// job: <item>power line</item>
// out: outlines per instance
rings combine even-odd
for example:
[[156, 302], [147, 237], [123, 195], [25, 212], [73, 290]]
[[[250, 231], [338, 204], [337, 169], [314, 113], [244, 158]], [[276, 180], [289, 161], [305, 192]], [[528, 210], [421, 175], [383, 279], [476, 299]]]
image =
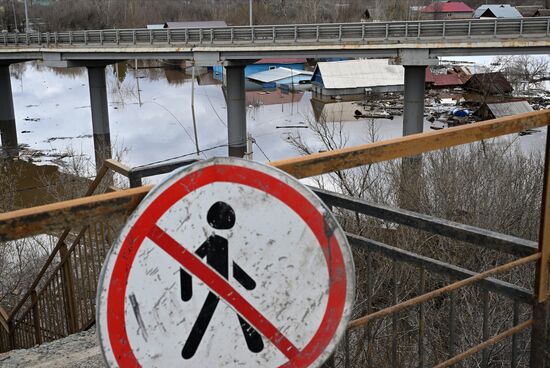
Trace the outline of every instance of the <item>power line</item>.
[[257, 142], [255, 138], [253, 142], [255, 145], [256, 143], [256, 145], [265, 158], [269, 161], [267, 162], [271, 162], [271, 160], [269, 158]]
[[[135, 169], [145, 167], [151, 165], [162, 163], [174, 160], [191, 156], [196, 155], [196, 152], [190, 152], [192, 153], [188, 153], [181, 155], [172, 157], [157, 161], [152, 162], [138, 166], [132, 168]], [[227, 144], [222, 144], [198, 151], [202, 153], [216, 149], [225, 147], [229, 147], [228, 146]]]

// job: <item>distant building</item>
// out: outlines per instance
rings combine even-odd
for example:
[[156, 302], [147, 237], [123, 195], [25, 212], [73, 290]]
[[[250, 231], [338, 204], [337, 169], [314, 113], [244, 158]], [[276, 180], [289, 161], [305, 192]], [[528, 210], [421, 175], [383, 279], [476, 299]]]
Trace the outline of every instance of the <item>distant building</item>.
[[514, 7], [508, 4], [497, 4], [493, 5], [482, 5], [475, 10], [473, 17], [482, 19], [487, 18], [522, 18], [521, 13]]
[[436, 88], [452, 88], [461, 87], [465, 84], [464, 83], [457, 74], [453, 73], [449, 74], [434, 74], [434, 80], [433, 87]]
[[368, 91], [381, 92], [404, 91], [404, 68], [399, 65], [389, 65], [387, 59], [371, 59], [369, 60], [354, 60], [335, 62], [319, 62], [316, 67], [312, 78], [313, 92], [324, 96], [363, 95]]
[[444, 74], [434, 74], [428, 66], [426, 69], [426, 83], [427, 87], [432, 88], [452, 88], [463, 87], [466, 82], [471, 78], [471, 73], [468, 67], [461, 66], [457, 66], [450, 69]]
[[539, 9], [535, 14], [536, 17], [549, 17], [550, 15], [550, 9]]
[[503, 74], [499, 72], [495, 72], [491, 73], [483, 73], [475, 74], [464, 84], [464, 88], [470, 92], [485, 96], [492, 95], [503, 95], [510, 94], [513, 90], [513, 88]]
[[372, 18], [370, 13], [368, 9], [365, 9], [364, 13], [363, 13], [361, 18], [361, 22], [368, 22], [372, 21], [371, 17]]
[[527, 5], [523, 6], [516, 6], [516, 8], [522, 16], [523, 17], [532, 17], [536, 16], [537, 11], [543, 7], [539, 5]]
[[286, 68], [276, 68], [252, 74], [247, 77], [251, 81], [258, 83], [267, 88], [274, 88], [281, 85], [289, 85], [300, 84], [306, 82], [310, 82], [313, 74], [314, 73], [303, 70]]
[[[245, 68], [245, 77], [248, 77], [249, 75], [265, 71], [272, 69], [281, 68], [287, 68], [295, 70], [304, 70], [307, 60], [304, 58], [263, 58], [252, 64], [247, 65]], [[219, 65], [213, 67], [213, 73], [215, 78], [219, 80], [223, 80], [224, 71], [224, 67]]]
[[184, 22], [168, 22], [164, 23], [164, 28], [176, 29], [193, 28], [220, 28], [227, 27], [226, 21], [186, 21]]
[[148, 24], [147, 27], [147, 29], [163, 29], [165, 28], [165, 24]]
[[421, 18], [427, 20], [432, 19], [436, 20], [457, 19], [471, 18], [474, 11], [473, 9], [463, 2], [448, 1], [446, 2], [435, 2], [425, 7], [421, 11]]
[[535, 111], [533, 109], [527, 101], [508, 101], [510, 102], [491, 103], [487, 103], [482, 105], [475, 113], [476, 116], [478, 116], [484, 120], [497, 118], [514, 115]]

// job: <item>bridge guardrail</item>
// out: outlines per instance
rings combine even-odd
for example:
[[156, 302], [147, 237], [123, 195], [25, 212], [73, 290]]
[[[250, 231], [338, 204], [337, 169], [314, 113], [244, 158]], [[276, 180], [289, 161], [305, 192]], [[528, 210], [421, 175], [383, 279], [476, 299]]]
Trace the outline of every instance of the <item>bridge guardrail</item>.
[[3, 33], [0, 39], [0, 46], [50, 46], [71, 45], [75, 46], [150, 45], [182, 44], [189, 45], [208, 45], [279, 44], [361, 42], [401, 42], [405, 40], [458, 40], [467, 41], [471, 39], [533, 38], [550, 36], [550, 16], [529, 18], [482, 20], [421, 21], [365, 23], [317, 24], [283, 25], [267, 25], [212, 28], [164, 29], [130, 29], [90, 30], [59, 32]]

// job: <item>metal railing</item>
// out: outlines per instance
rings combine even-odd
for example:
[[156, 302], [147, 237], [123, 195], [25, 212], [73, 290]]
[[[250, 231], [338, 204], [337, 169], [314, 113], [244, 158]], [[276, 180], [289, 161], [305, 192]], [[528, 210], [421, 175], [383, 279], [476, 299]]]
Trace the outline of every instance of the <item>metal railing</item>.
[[[550, 148], [547, 144], [541, 224], [541, 236], [538, 243], [401, 209], [376, 204], [317, 189], [317, 194], [344, 220], [345, 211], [352, 211], [352, 218], [368, 217], [398, 225], [385, 228], [396, 232], [408, 228], [457, 241], [458, 245], [467, 243], [490, 252], [494, 256], [485, 269], [475, 271], [351, 233], [347, 235], [361, 268], [358, 272], [357, 295], [353, 318], [349, 325], [345, 338], [328, 364], [329, 367], [398, 366], [406, 365], [446, 367], [461, 362], [468, 366], [490, 367], [494, 358], [498, 357], [498, 365], [543, 367], [548, 352], [548, 308], [550, 248], [550, 170]], [[85, 318], [92, 309], [98, 273], [89, 272], [93, 265], [89, 258], [104, 256], [93, 240], [78, 252], [70, 249], [41, 289], [33, 286], [25, 298], [25, 306], [3, 318], [0, 314], [0, 326], [0, 348], [4, 350], [29, 345], [68, 334], [71, 326], [71, 309], [76, 311], [77, 328], [86, 328]], [[541, 111], [433, 132], [415, 135], [275, 162], [271, 165], [301, 178], [411, 155], [521, 131], [550, 124], [550, 111]], [[150, 187], [132, 189], [0, 215], [0, 242], [42, 233], [53, 228], [63, 228], [66, 223], [87, 224], [110, 218], [112, 213], [127, 213], [139, 203]], [[64, 294], [71, 277], [61, 271], [67, 269], [82, 280], [75, 295], [76, 307], [71, 306]], [[132, 170], [109, 160], [106, 166], [128, 175]], [[523, 266], [520, 285], [506, 273]], [[93, 233], [78, 235], [73, 245], [81, 239], [94, 239]], [[64, 268], [69, 258], [72, 266]], [[47, 299], [40, 299], [42, 295], [52, 295]]]
[[477, 19], [438, 21], [414, 21], [367, 23], [315, 24], [243, 26], [235, 27], [171, 29], [131, 29], [89, 30], [58, 32], [9, 33], [5, 32], [0, 35], [0, 46], [77, 46], [81, 47], [104, 46], [133, 45], [147, 46], [154, 45], [241, 45], [265, 44], [269, 45], [284, 44], [328, 44], [354, 42], [365, 42], [394, 43], [406, 41], [464, 41], [490, 39], [544, 38], [550, 36], [550, 17], [536, 17], [532, 18], [481, 20]]
[[[350, 322], [347, 334], [328, 367], [422, 366], [448, 367], [481, 352], [480, 362], [467, 361], [466, 366], [488, 367], [496, 354], [502, 365], [506, 360], [511, 367], [517, 367], [525, 350], [526, 339], [518, 334], [534, 323], [530, 309], [536, 304], [533, 292], [526, 288], [494, 277], [511, 269], [537, 261], [542, 256], [537, 251], [535, 242], [401, 209], [373, 203], [339, 194], [312, 188], [317, 195], [340, 217], [357, 218], [357, 214], [419, 230], [474, 246], [521, 258], [481, 273], [349, 233], [347, 237], [354, 250], [356, 259], [362, 259], [365, 267], [358, 270], [359, 299], [362, 306], [356, 306], [357, 318]], [[478, 314], [479, 330], [460, 330], [457, 309], [463, 309], [466, 304]], [[492, 327], [496, 308], [500, 310], [500, 316], [506, 322], [496, 328]], [[412, 282], [408, 283], [398, 276], [399, 269], [406, 269]], [[489, 349], [496, 343], [501, 343], [505, 352], [491, 353]], [[433, 325], [440, 325], [439, 332], [444, 337], [434, 342]], [[478, 300], [464, 297], [465, 293], [479, 296]], [[481, 341], [481, 344], [468, 344], [469, 341]], [[428, 304], [435, 301], [436, 307]]]
[[[0, 352], [16, 348], [27, 348], [44, 342], [51, 341], [88, 328], [95, 322], [95, 300], [97, 284], [102, 265], [108, 251], [126, 216], [122, 215], [86, 224], [76, 233], [70, 229], [64, 230], [42, 268], [34, 279], [29, 289], [9, 314], [0, 308], [0, 322], [4, 329], [0, 333]], [[84, 196], [92, 196], [100, 187], [102, 192], [106, 190], [115, 190], [110, 184], [112, 171], [128, 178], [131, 187], [141, 186], [141, 178], [167, 173], [177, 168], [191, 164], [197, 160], [181, 160], [155, 165], [148, 165], [132, 169], [114, 160], [109, 159], [104, 161], [95, 179], [90, 185]]]

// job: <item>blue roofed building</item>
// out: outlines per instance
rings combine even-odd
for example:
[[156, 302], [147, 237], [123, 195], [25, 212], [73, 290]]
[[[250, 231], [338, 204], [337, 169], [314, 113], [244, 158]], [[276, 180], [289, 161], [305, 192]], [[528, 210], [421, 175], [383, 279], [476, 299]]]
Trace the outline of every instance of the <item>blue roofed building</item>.
[[[245, 77], [261, 72], [278, 68], [286, 68], [296, 70], [305, 70], [305, 65], [307, 61], [305, 58], [285, 58], [281, 59], [273, 58], [267, 58], [256, 61], [254, 64], [250, 64], [245, 67]], [[224, 66], [214, 66], [213, 69], [214, 78], [223, 81], [224, 70]]]

